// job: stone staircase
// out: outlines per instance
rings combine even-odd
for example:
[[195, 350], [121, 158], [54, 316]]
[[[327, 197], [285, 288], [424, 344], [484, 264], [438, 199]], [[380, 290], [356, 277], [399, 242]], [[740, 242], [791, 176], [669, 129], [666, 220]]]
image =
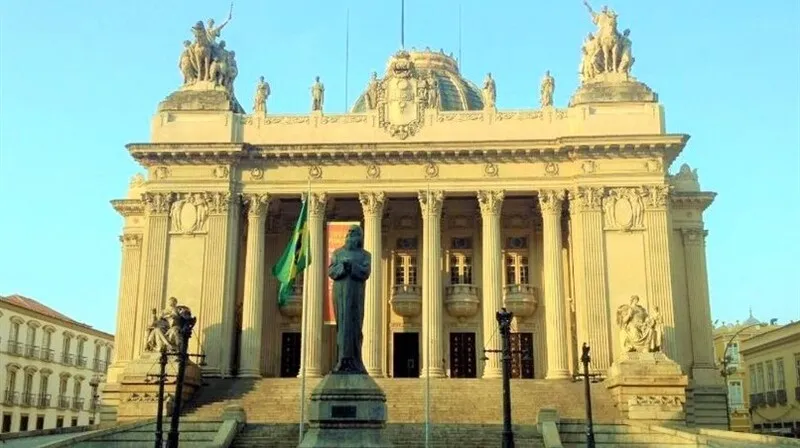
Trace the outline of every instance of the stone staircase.
[[[185, 415], [194, 420], [217, 420], [225, 405], [235, 403], [245, 408], [248, 424], [298, 423], [300, 413], [300, 378], [264, 378], [252, 380], [238, 379], [210, 380], [208, 385], [203, 387], [188, 405]], [[485, 424], [500, 424], [502, 420], [502, 386], [500, 380], [471, 379], [431, 379], [431, 421], [434, 425], [445, 424], [456, 424], [463, 426]], [[583, 418], [585, 414], [583, 384], [579, 382], [544, 380], [512, 380], [511, 388], [513, 424], [535, 426], [538, 411], [543, 408], [556, 409], [562, 418]], [[425, 422], [425, 379], [384, 379], [375, 379], [387, 395], [388, 423], [412, 423], [421, 424]], [[593, 413], [597, 422], [618, 420], [620, 416], [612, 397], [603, 384], [592, 384]], [[320, 379], [307, 379], [305, 392], [308, 398]]]
[[[79, 448], [99, 448], [110, 447], [133, 448], [153, 448], [155, 441], [155, 423], [149, 423], [119, 432], [115, 432], [103, 435], [99, 435], [88, 440], [73, 443], [69, 445]], [[210, 446], [222, 423], [218, 416], [213, 419], [207, 419], [207, 421], [194, 421], [182, 419], [179, 428], [179, 445], [197, 447]], [[163, 427], [165, 441], [170, 428], [169, 419], [165, 419]]]
[[[677, 448], [698, 447], [697, 442], [674, 435], [655, 432], [643, 427], [631, 426], [621, 423], [595, 423], [594, 430], [596, 447], [646, 448]], [[559, 434], [564, 448], [586, 448], [586, 426], [584, 420], [568, 419], [562, 419], [559, 424]]]

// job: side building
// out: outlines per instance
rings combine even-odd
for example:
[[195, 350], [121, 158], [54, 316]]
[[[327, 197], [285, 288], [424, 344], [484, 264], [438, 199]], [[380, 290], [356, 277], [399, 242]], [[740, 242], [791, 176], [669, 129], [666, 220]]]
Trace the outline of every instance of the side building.
[[742, 342], [740, 350], [748, 372], [749, 382], [750, 414], [753, 432], [800, 438], [800, 322], [794, 322], [756, 335]]
[[18, 295], [0, 296], [0, 383], [3, 387], [2, 403], [0, 403], [0, 432], [4, 433], [74, 426], [91, 425], [97, 421], [97, 402], [98, 390], [105, 383], [106, 373], [114, 346], [114, 336], [74, 320], [30, 298]]

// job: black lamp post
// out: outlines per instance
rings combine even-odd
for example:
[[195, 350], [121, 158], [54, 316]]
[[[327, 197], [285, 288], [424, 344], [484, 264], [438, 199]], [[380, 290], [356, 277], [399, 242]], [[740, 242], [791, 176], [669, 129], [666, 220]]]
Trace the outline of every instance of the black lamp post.
[[177, 448], [179, 437], [179, 424], [182, 400], [182, 393], [186, 364], [188, 360], [188, 342], [190, 338], [197, 319], [193, 317], [188, 307], [179, 307], [178, 318], [179, 346], [178, 355], [178, 368], [174, 401], [171, 419], [171, 423], [167, 441], [167, 448]]
[[[513, 313], [506, 310], [506, 308], [503, 308], [495, 314], [499, 325], [502, 344], [502, 350], [484, 349], [484, 353], [501, 353], [502, 357], [502, 376], [503, 398], [503, 421], [502, 444], [502, 448], [512, 448], [515, 446], [512, 426], [511, 411], [510, 384], [511, 367], [512, 351], [510, 345], [510, 329]], [[488, 360], [485, 354], [483, 360]]]
[[159, 362], [160, 370], [158, 375], [152, 375], [158, 379], [157, 413], [156, 418], [155, 448], [163, 448], [163, 418], [164, 396], [164, 390], [165, 382], [167, 377], [166, 370], [168, 355], [166, 348], [161, 349]]
[[593, 426], [593, 421], [591, 399], [589, 364], [591, 360], [590, 355], [590, 347], [585, 343], [582, 344], [582, 355], [580, 360], [583, 365], [583, 371], [585, 390], [585, 399], [586, 411], [587, 427], [586, 425], [587, 448], [595, 448], [595, 440]]

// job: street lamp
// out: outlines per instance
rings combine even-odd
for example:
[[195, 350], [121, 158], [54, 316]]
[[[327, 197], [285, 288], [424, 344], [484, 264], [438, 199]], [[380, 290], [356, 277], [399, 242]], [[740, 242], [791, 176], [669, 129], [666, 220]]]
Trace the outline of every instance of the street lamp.
[[587, 448], [595, 448], [595, 437], [594, 432], [591, 399], [590, 378], [589, 365], [591, 361], [590, 352], [590, 347], [584, 342], [582, 346], [582, 354], [580, 360], [583, 365], [583, 371], [585, 390], [585, 400], [587, 424], [586, 428], [587, 444]]

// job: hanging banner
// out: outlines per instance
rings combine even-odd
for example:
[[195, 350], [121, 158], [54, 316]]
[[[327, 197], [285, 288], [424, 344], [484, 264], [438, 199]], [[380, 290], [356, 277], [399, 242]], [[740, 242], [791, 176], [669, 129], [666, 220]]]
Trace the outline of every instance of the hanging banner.
[[360, 222], [355, 222], [349, 221], [347, 222], [328, 222], [326, 226], [326, 241], [325, 249], [326, 253], [325, 262], [326, 287], [324, 293], [324, 302], [323, 315], [324, 323], [328, 325], [336, 325], [335, 312], [333, 296], [333, 281], [327, 276], [327, 272], [333, 252], [344, 245], [346, 237], [350, 227], [354, 225], [360, 227]]

